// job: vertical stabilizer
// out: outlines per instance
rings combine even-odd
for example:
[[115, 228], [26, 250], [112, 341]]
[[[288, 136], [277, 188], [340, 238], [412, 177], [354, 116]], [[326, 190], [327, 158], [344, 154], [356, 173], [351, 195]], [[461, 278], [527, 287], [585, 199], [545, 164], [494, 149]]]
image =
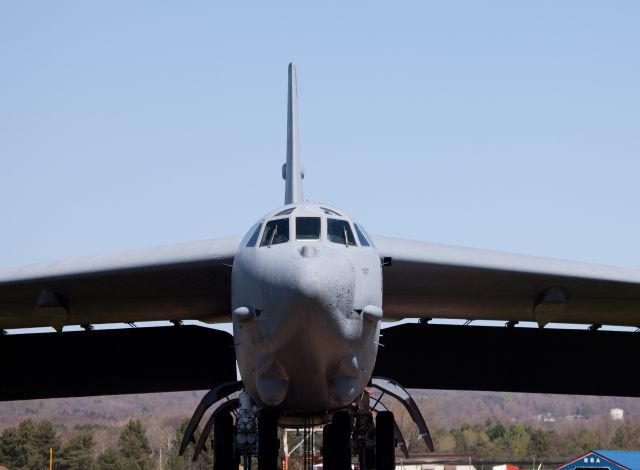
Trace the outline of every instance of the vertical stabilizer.
[[290, 62], [288, 70], [288, 97], [287, 120], [287, 159], [282, 172], [284, 178], [286, 182], [285, 191], [285, 204], [299, 203], [303, 202], [302, 181], [304, 174], [300, 156], [298, 122], [297, 90], [296, 75], [296, 69], [294, 64]]

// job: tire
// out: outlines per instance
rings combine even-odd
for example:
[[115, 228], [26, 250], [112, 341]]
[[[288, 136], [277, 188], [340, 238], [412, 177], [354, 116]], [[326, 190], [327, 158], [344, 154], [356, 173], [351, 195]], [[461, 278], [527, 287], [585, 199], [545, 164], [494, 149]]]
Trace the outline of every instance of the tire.
[[392, 412], [386, 411], [379, 411], [376, 417], [376, 453], [376, 470], [395, 470], [395, 447], [394, 424], [394, 417]]
[[259, 415], [258, 422], [258, 466], [259, 470], [277, 470], [279, 457], [279, 442], [277, 434], [278, 428], [278, 414], [274, 410], [266, 409], [262, 409]]
[[233, 419], [230, 413], [222, 413], [215, 418], [213, 427], [214, 437], [213, 435], [214, 470], [230, 470], [234, 469], [234, 438], [235, 436], [233, 424]]
[[328, 424], [323, 427], [323, 444], [322, 448], [323, 462], [323, 470], [333, 470], [335, 466], [334, 460], [333, 458], [335, 454], [335, 446], [332, 431], [331, 424]]
[[344, 410], [334, 413], [332, 421], [330, 434], [331, 438], [330, 442], [332, 450], [330, 460], [334, 467], [326, 470], [351, 470], [351, 441], [352, 423], [350, 414]]

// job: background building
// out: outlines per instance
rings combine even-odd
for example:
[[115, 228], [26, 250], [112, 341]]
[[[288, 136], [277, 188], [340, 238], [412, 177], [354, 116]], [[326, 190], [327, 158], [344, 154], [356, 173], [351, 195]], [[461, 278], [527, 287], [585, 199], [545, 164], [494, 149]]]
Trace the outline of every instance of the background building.
[[640, 451], [622, 451], [600, 450], [594, 450], [556, 468], [559, 470], [601, 469], [618, 470], [640, 470]]

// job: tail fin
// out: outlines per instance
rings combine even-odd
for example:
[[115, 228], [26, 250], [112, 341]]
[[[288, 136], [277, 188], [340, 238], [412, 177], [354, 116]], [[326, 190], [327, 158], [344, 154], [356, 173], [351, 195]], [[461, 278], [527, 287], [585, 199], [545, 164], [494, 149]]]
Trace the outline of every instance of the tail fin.
[[282, 171], [282, 175], [286, 182], [285, 191], [285, 204], [299, 203], [304, 202], [302, 186], [302, 181], [304, 174], [300, 156], [298, 123], [297, 89], [295, 64], [290, 63], [288, 70], [288, 97], [287, 120], [287, 159]]

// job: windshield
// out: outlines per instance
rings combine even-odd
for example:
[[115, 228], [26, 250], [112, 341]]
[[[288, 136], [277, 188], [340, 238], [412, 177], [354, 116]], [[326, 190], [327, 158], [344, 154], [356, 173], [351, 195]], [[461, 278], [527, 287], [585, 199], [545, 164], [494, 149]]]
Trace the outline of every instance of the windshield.
[[266, 225], [260, 246], [270, 246], [274, 244], [279, 244], [289, 242], [289, 221], [288, 217], [283, 219], [270, 220]]
[[348, 222], [344, 220], [327, 218], [327, 236], [329, 241], [349, 246], [354, 246], [356, 245], [353, 233]]
[[318, 240], [320, 236], [320, 217], [297, 217], [296, 220], [296, 239], [301, 240]]
[[247, 233], [239, 246], [254, 247], [257, 241], [262, 224], [258, 223], [251, 227], [251, 228]]
[[292, 214], [291, 213], [295, 210], [296, 207], [293, 207], [286, 209], [276, 214], [275, 217]]
[[356, 232], [356, 233], [360, 242], [360, 246], [367, 247], [371, 246], [371, 243], [370, 243], [365, 231], [359, 224], [355, 223], [354, 224]]

